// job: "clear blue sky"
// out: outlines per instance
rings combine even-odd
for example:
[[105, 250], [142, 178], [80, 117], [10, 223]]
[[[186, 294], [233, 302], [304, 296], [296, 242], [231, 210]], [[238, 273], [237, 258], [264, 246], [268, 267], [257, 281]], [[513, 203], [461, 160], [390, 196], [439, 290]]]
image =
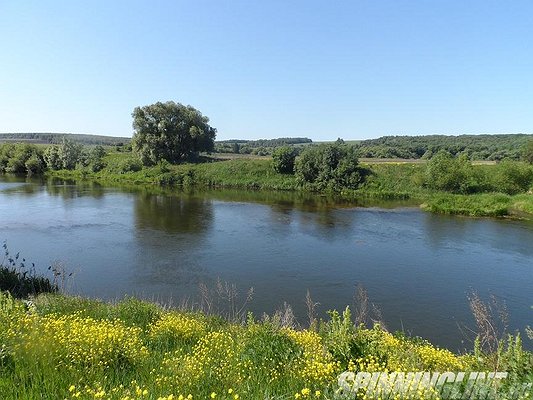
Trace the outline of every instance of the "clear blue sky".
[[316, 140], [368, 138], [391, 134], [533, 133], [533, 0], [493, 1], [489, 0], [347, 1], [198, 1], [40, 1], [0, 0], [0, 132], [68, 132], [131, 136], [131, 113], [134, 107], [169, 100], [193, 105], [210, 118], [212, 125], [218, 129], [218, 139], [305, 136]]

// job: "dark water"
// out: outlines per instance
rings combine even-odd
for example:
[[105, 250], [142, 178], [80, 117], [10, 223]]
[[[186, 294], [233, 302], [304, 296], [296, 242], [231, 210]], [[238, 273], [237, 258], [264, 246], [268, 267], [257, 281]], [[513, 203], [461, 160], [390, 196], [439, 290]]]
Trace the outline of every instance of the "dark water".
[[385, 204], [364, 208], [322, 197], [279, 193], [220, 191], [175, 194], [102, 188], [96, 185], [77, 185], [60, 182], [27, 182], [3, 177], [0, 181], [0, 240], [6, 240], [11, 253], [19, 253], [45, 273], [49, 264], [58, 263], [74, 274], [67, 286], [69, 291], [112, 300], [130, 294], [176, 303], [185, 298], [195, 302], [200, 282], [213, 286], [217, 278], [234, 283], [243, 293], [251, 286], [256, 292], [248, 308], [257, 314], [271, 313], [288, 301], [301, 323], [306, 322], [305, 297], [308, 288], [322, 316], [329, 309], [341, 309], [352, 303], [356, 283], [364, 285], [371, 301], [378, 306], [389, 328], [425, 337], [437, 344], [456, 350], [471, 346], [459, 329], [463, 324], [473, 325], [466, 296], [473, 289], [486, 299], [492, 293], [507, 303], [512, 331], [533, 324], [533, 226], [530, 222], [441, 216], [422, 212], [408, 204]]

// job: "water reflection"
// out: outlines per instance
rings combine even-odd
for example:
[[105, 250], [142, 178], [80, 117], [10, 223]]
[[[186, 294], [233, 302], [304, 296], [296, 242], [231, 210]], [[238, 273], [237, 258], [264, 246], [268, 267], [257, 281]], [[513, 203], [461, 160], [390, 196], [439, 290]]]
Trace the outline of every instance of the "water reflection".
[[158, 293], [174, 294], [178, 284], [181, 290], [180, 297], [185, 295], [190, 296], [195, 290], [199, 283], [205, 281], [209, 275], [205, 266], [199, 260], [199, 252], [205, 244], [207, 234], [212, 224], [214, 215], [212, 201], [189, 193], [174, 194], [155, 194], [144, 192], [134, 196], [133, 213], [135, 224], [135, 236], [137, 243], [137, 259], [134, 266], [136, 283], [157, 288]]
[[57, 196], [67, 200], [89, 196], [95, 198], [102, 198], [106, 192], [103, 186], [95, 182], [84, 181], [79, 183], [75, 182], [77, 181], [52, 178], [44, 182], [47, 193], [52, 196]]
[[136, 226], [140, 229], [147, 229], [147, 228], [159, 230], [169, 233], [201, 233], [208, 229], [213, 219], [213, 211], [212, 202], [206, 199], [183, 193], [179, 195], [169, 195], [142, 193], [135, 197], [134, 204], [134, 213]]

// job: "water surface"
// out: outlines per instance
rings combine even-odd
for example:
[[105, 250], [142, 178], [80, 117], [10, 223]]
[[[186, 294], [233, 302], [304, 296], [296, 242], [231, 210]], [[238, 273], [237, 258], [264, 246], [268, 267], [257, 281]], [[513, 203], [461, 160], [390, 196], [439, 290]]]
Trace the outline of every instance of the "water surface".
[[49, 265], [62, 265], [73, 276], [66, 285], [70, 292], [107, 299], [115, 299], [131, 294], [167, 302], [196, 301], [200, 282], [213, 287], [218, 278], [235, 284], [243, 292], [253, 286], [255, 294], [248, 308], [256, 314], [271, 313], [288, 302], [302, 324], [306, 323], [305, 295], [308, 289], [318, 305], [317, 312], [323, 316], [328, 309], [342, 309], [353, 302], [356, 283], [364, 285], [372, 302], [379, 308], [388, 328], [427, 338], [437, 344], [456, 350], [471, 346], [458, 327], [473, 324], [466, 297], [473, 288], [484, 297], [494, 294], [508, 305], [511, 329], [522, 329], [528, 324], [533, 325], [533, 224], [525, 221], [462, 218], [425, 213], [407, 203], [399, 204], [383, 203], [365, 207], [324, 197], [287, 193], [224, 191], [185, 193], [162, 193], [104, 188], [93, 184], [80, 185], [59, 181], [38, 182], [2, 177], [0, 181], [0, 240], [6, 240], [12, 254], [18, 252], [45, 274]]

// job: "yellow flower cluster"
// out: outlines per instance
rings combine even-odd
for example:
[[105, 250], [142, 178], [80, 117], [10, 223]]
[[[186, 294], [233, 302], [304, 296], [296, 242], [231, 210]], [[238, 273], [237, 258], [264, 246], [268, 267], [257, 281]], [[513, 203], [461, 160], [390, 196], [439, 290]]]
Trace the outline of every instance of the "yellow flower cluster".
[[416, 352], [419, 357], [426, 368], [426, 370], [437, 371], [462, 371], [467, 367], [460, 358], [449, 351], [445, 349], [440, 349], [428, 344], [427, 345], [423, 345], [416, 348]]
[[[308, 387], [304, 388], [299, 392], [297, 392], [294, 396], [295, 399], [307, 398], [311, 397], [311, 391]], [[316, 398], [320, 398], [322, 394], [323, 393], [319, 390], [316, 390], [314, 393], [314, 397]]]
[[149, 337], [153, 340], [161, 339], [184, 340], [197, 340], [206, 334], [207, 328], [206, 323], [198, 317], [193, 317], [178, 313], [167, 313], [149, 327]]
[[393, 387], [381, 387], [377, 386], [372, 392], [369, 392], [365, 389], [360, 390], [355, 396], [356, 399], [363, 400], [383, 400], [387, 399], [394, 400], [441, 400], [438, 391], [431, 387], [421, 387], [415, 390], [410, 391], [410, 390], [405, 393], [391, 393]]
[[[465, 369], [467, 365], [460, 357], [447, 350], [438, 348], [428, 343], [417, 343], [404, 339], [396, 337], [387, 332], [383, 331], [380, 346], [381, 350], [386, 356], [387, 361], [386, 366], [389, 371], [404, 371], [404, 372], [416, 370], [433, 371], [460, 371]], [[383, 371], [383, 368], [375, 371]]]
[[135, 362], [145, 358], [149, 354], [140, 338], [141, 329], [126, 326], [119, 320], [97, 320], [79, 315], [79, 313], [68, 315], [48, 315], [43, 317], [35, 314], [29, 314], [18, 320], [9, 328], [8, 335], [14, 353], [20, 356], [43, 362], [53, 361], [59, 366], [74, 368], [81, 365], [88, 367], [108, 367], [119, 361]]
[[184, 385], [191, 385], [203, 381], [207, 381], [211, 384], [217, 384], [227, 386], [233, 383], [240, 383], [247, 376], [246, 371], [250, 369], [251, 365], [246, 364], [240, 360], [240, 355], [242, 347], [229, 332], [223, 331], [214, 331], [207, 334], [199, 340], [190, 353], [182, 355], [178, 352], [167, 355], [163, 361], [162, 374], [161, 382], [167, 382], [171, 379], [175, 382]]
[[[94, 387], [86, 386], [82, 388], [75, 385], [71, 385], [68, 390], [70, 395], [70, 400], [103, 399], [134, 400], [146, 400], [154, 398], [146, 387], [138, 384], [136, 380], [134, 380], [126, 387], [122, 384], [107, 390], [103, 388], [101, 384], [96, 384]], [[170, 394], [166, 396], [158, 396], [156, 400], [189, 400], [193, 399], [192, 394], [184, 395], [182, 394], [178, 395]]]
[[379, 360], [376, 356], [372, 355], [367, 355], [369, 356], [359, 358], [354, 361], [350, 360], [348, 368], [350, 370], [360, 372], [388, 372], [387, 363]]
[[316, 332], [310, 331], [298, 331], [287, 328], [286, 332], [289, 337], [303, 349], [303, 355], [296, 361], [298, 365], [295, 366], [294, 373], [303, 378], [308, 382], [314, 385], [323, 385], [334, 380], [339, 370], [340, 366], [338, 362], [334, 360], [323, 344], [322, 339]]

